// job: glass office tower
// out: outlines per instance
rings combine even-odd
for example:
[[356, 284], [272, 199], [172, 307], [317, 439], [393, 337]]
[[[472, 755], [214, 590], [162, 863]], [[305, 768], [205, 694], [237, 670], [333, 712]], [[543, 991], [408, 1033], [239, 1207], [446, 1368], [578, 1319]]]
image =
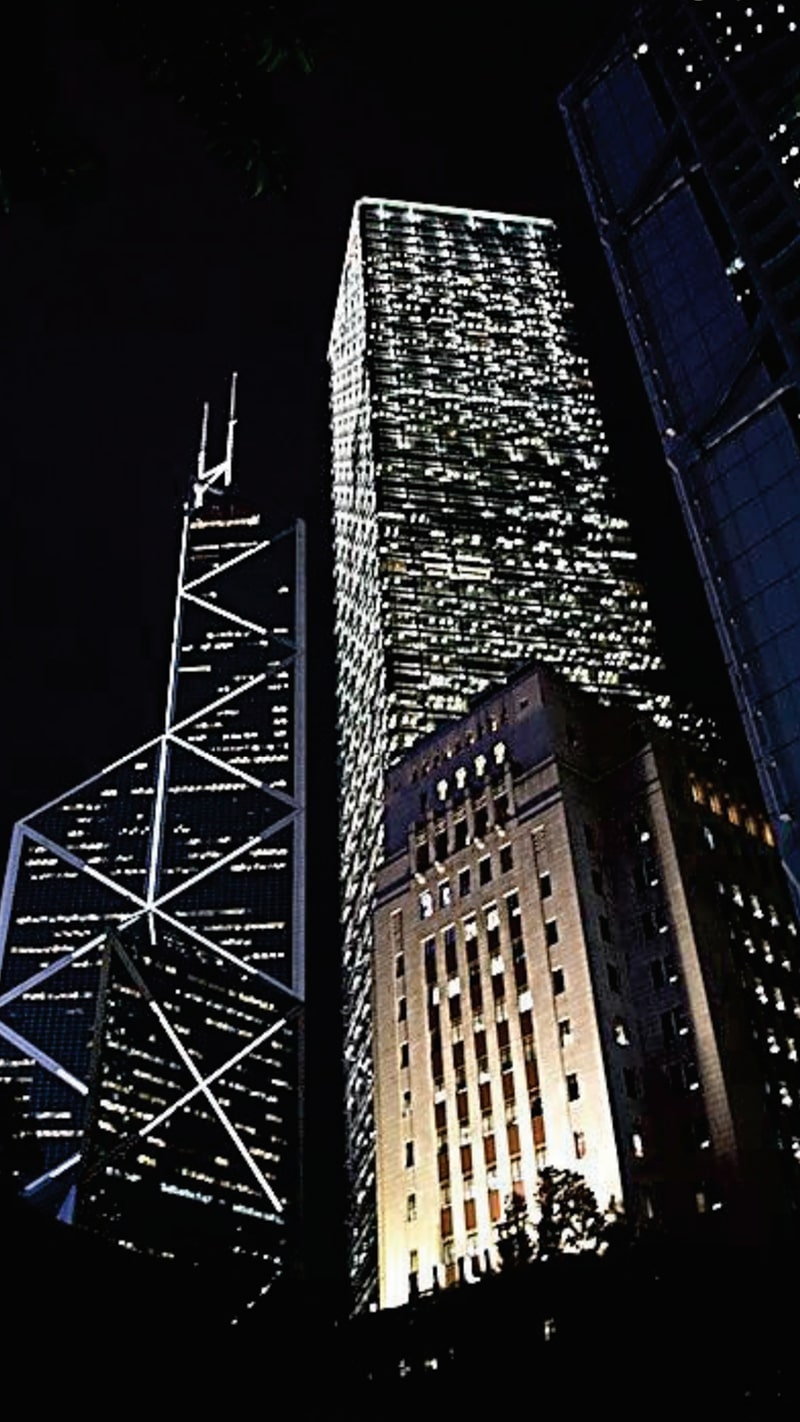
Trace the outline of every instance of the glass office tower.
[[562, 95], [562, 109], [667, 457], [796, 903], [800, 904], [800, 318], [800, 18], [795, 5], [771, 0], [674, 0], [638, 6], [610, 52]]
[[663, 722], [669, 714], [651, 622], [625, 520], [610, 505], [607, 446], [585, 363], [576, 349], [568, 302], [560, 282], [556, 228], [545, 220], [365, 198], [354, 211], [330, 345], [340, 786], [340, 835], [346, 1037], [346, 1101], [351, 1199], [351, 1270], [357, 1306], [376, 1297], [371, 967], [374, 878], [382, 853], [383, 773], [412, 743], [447, 719], [463, 716], [473, 695], [533, 656], [559, 668], [566, 677], [604, 699], [622, 698]]
[[227, 1268], [231, 1263], [263, 1284], [282, 1270], [299, 1206], [304, 918], [304, 538], [301, 524], [275, 538], [265, 535], [259, 515], [240, 506], [230, 491], [233, 427], [231, 412], [226, 458], [208, 469], [204, 444], [183, 525], [165, 730], [160, 737], [23, 820], [15, 827], [2, 901], [2, 977], [0, 981], [0, 1079], [13, 1095], [39, 1161], [23, 1184], [26, 1197], [136, 1250]]

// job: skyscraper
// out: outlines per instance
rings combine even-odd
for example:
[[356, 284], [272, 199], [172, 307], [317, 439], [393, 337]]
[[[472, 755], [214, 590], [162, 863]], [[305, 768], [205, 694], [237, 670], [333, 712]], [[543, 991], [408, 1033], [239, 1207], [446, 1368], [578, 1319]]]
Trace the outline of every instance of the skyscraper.
[[562, 95], [562, 109], [675, 485], [764, 795], [797, 900], [800, 905], [800, 293], [800, 112], [797, 101], [800, 19], [789, 2], [726, 0], [657, 0], [638, 6], [610, 51]]
[[498, 1266], [498, 1241], [511, 1199], [533, 1226], [540, 1172], [547, 1167], [581, 1173], [604, 1212], [612, 1199], [636, 1229], [653, 1224], [676, 1240], [712, 1237], [746, 1245], [790, 1239], [800, 1194], [800, 1079], [796, 1028], [800, 989], [791, 901], [769, 827], [687, 742], [643, 733], [641, 724], [618, 707], [608, 709], [536, 665], [477, 699], [470, 713], [420, 741], [387, 775], [385, 860], [378, 873], [374, 963], [374, 1017], [380, 1298], [385, 1307], [405, 1303], [412, 1293], [475, 1278]]
[[2, 900], [2, 977], [0, 981], [0, 1077], [16, 1101], [39, 1152], [39, 1166], [24, 1183], [25, 1196], [134, 1249], [196, 1262], [232, 1262], [264, 1283], [282, 1270], [300, 1203], [302, 1010], [304, 989], [304, 534], [300, 524], [273, 538], [264, 534], [260, 515], [240, 506], [231, 490], [234, 419], [233, 390], [225, 457], [210, 467], [206, 459], [207, 406], [199, 459], [183, 523], [164, 733], [15, 826]]
[[472, 695], [534, 654], [604, 699], [620, 697], [663, 720], [669, 707], [649, 616], [625, 522], [611, 506], [603, 429], [583, 360], [577, 349], [557, 264], [558, 241], [553, 223], [538, 219], [368, 199], [355, 205], [331, 339], [334, 540], [340, 777], [340, 840], [346, 1034], [346, 1101], [351, 1202], [351, 1273], [359, 1305], [376, 1295], [373, 1087], [371, 1055], [371, 922], [375, 877], [382, 853], [383, 773], [409, 745], [447, 718], [463, 714]]

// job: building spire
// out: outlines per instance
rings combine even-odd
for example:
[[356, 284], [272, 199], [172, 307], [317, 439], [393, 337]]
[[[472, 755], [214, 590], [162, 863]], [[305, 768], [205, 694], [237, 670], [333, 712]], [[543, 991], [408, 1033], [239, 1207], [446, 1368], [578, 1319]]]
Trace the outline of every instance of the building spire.
[[217, 489], [227, 487], [231, 484], [234, 446], [234, 434], [236, 423], [236, 401], [237, 373], [233, 371], [231, 378], [228, 424], [225, 459], [211, 467], [206, 467], [206, 455], [209, 415], [209, 402], [204, 402], [198, 456], [197, 473], [193, 482], [192, 505], [195, 510], [201, 507], [207, 490], [212, 486]]

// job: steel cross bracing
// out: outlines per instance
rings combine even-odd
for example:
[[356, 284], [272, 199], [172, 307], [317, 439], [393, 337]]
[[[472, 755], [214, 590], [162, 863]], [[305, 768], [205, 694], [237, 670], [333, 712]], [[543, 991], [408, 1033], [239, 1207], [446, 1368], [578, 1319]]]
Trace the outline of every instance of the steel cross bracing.
[[[7, 1009], [109, 945], [191, 1079], [193, 1084], [149, 1119], [125, 1131], [91, 1168], [91, 1175], [138, 1138], [143, 1138], [202, 1095], [275, 1213], [281, 1215], [286, 1208], [213, 1089], [246, 1058], [293, 1023], [302, 1013], [304, 994], [303, 876], [304, 868], [305, 635], [304, 620], [304, 530], [300, 523], [292, 531], [295, 541], [294, 638], [276, 634], [267, 625], [244, 618], [218, 602], [199, 598], [194, 589], [211, 585], [234, 566], [263, 553], [279, 539], [261, 539], [197, 577], [187, 578], [187, 550], [191, 522], [208, 491], [218, 492], [229, 484], [234, 414], [233, 384], [226, 459], [211, 470], [205, 469], [206, 406], [198, 472], [184, 520], [164, 733], [23, 819], [15, 826], [0, 906], [0, 971], [4, 963], [20, 866], [26, 844], [39, 845], [64, 866], [98, 884], [120, 903], [114, 922], [0, 992], [0, 1037], [84, 1099], [91, 1088], [40, 1042], [30, 1040], [6, 1020]], [[275, 1019], [208, 1072], [200, 1071], [192, 1055], [191, 1037], [180, 1031], [125, 948], [124, 935], [137, 923], [146, 922], [152, 946], [157, 946], [156, 925], [168, 928], [268, 988], [276, 1000]], [[291, 830], [292, 936], [289, 980], [285, 982], [176, 915], [184, 898], [201, 882], [234, 866], [256, 846], [285, 835]], [[121, 770], [150, 756], [154, 767], [153, 807], [144, 872], [145, 891], [138, 891], [37, 826], [43, 816]], [[163, 872], [171, 759], [173, 752], [223, 771], [228, 781], [264, 795], [264, 825], [176, 884], [167, 882]], [[269, 785], [245, 768], [192, 742], [191, 733], [201, 719], [241, 701], [276, 673], [290, 672], [294, 696], [292, 793]], [[205, 605], [208, 612], [241, 625], [263, 638], [265, 669], [181, 719], [175, 720], [183, 611], [187, 602]], [[66, 1156], [25, 1184], [24, 1193], [31, 1196], [79, 1163], [82, 1155], [72, 1148]]]

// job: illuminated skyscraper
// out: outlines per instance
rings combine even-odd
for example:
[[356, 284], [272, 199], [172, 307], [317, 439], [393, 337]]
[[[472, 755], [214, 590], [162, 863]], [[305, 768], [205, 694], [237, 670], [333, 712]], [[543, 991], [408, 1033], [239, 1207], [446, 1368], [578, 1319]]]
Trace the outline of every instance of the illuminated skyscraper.
[[40, 1168], [25, 1182], [24, 1195], [131, 1248], [196, 1262], [228, 1260], [264, 1283], [282, 1270], [299, 1207], [302, 1016], [304, 985], [304, 538], [301, 524], [274, 538], [264, 535], [260, 515], [240, 507], [230, 490], [234, 421], [232, 405], [225, 459], [207, 468], [204, 431], [197, 473], [184, 519], [164, 734], [20, 822], [14, 831], [2, 902], [2, 978], [0, 982], [0, 1077], [16, 1098], [40, 1154]]
[[703, 582], [770, 816], [800, 906], [800, 300], [800, 18], [796, 5], [772, 0], [657, 0], [637, 6], [609, 52], [574, 82], [561, 100], [569, 134], [612, 273]]
[[610, 506], [606, 443], [584, 361], [577, 351], [557, 264], [558, 238], [550, 221], [369, 199], [355, 208], [331, 339], [336, 621], [340, 763], [340, 831], [346, 1033], [346, 1100], [351, 1198], [351, 1273], [360, 1306], [375, 1295], [374, 1125], [371, 1050], [371, 919], [376, 871], [382, 856], [383, 772], [405, 749], [444, 720], [464, 714], [471, 696], [494, 680], [503, 680], [525, 659], [534, 655], [605, 699], [621, 697], [659, 719], [668, 709], [651, 624], [625, 522]]

